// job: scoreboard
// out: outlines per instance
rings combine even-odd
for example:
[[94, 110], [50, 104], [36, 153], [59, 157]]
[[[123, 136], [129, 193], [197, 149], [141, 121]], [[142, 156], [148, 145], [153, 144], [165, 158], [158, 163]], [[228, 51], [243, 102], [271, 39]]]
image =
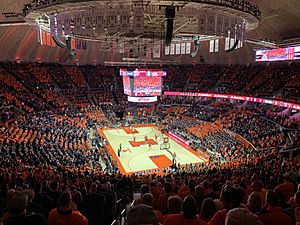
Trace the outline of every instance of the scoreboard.
[[[123, 78], [123, 83], [124, 93], [129, 96], [132, 97], [139, 97], [139, 102], [143, 102], [141, 99], [143, 97], [149, 97], [160, 96], [162, 93], [162, 87], [163, 77], [166, 76], [166, 71], [159, 69], [137, 69], [133, 70], [125, 69], [120, 69], [120, 74]], [[136, 101], [132, 98], [128, 98], [129, 101], [135, 102]], [[148, 101], [143, 101], [146, 102], [153, 102], [148, 99], [146, 100]]]

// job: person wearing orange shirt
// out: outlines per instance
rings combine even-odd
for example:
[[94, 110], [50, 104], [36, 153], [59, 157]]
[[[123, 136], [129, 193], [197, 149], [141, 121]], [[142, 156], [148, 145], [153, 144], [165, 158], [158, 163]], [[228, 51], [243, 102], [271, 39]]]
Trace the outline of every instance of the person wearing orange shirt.
[[293, 201], [294, 199], [294, 204], [295, 208], [294, 206], [295, 218], [296, 222], [300, 224], [300, 191], [297, 191], [294, 196]]
[[158, 198], [158, 206], [157, 204], [158, 210], [163, 211], [167, 210], [167, 202], [169, 197], [172, 196], [172, 185], [170, 183], [166, 182], [164, 186], [164, 190], [161, 193]]
[[153, 196], [154, 200], [153, 206], [156, 210], [158, 202], [158, 198], [160, 194], [160, 192], [157, 188], [156, 182], [153, 179], [149, 184], [150, 192]]
[[252, 213], [252, 212], [245, 208], [237, 208], [229, 211], [226, 217], [225, 225], [263, 225], [263, 224], [259, 219], [257, 215]]
[[249, 196], [247, 202], [247, 206], [249, 210], [253, 213], [259, 213], [261, 211], [262, 203], [261, 197], [259, 193], [257, 192], [252, 192]]
[[290, 179], [289, 174], [284, 174], [284, 183], [278, 185], [276, 188], [281, 190], [282, 191], [283, 191], [285, 198], [286, 202], [287, 201], [294, 195], [294, 187], [293, 183], [290, 182]]
[[148, 185], [147, 184], [143, 184], [141, 187], [141, 198], [140, 196], [137, 200], [136, 198], [135, 205], [137, 205], [142, 204], [143, 200], [142, 202], [142, 196], [147, 193], [150, 193], [150, 190]]
[[[147, 205], [153, 207], [154, 201], [153, 195], [151, 193], [147, 193], [143, 195], [142, 198], [142, 204]], [[162, 222], [163, 220], [163, 215], [160, 211], [156, 210], [155, 209], [155, 213], [159, 222]]]
[[164, 223], [164, 225], [179, 225], [177, 224], [184, 225], [206, 225], [208, 224], [201, 219], [199, 217], [197, 214], [198, 210], [196, 202], [193, 196], [187, 196], [184, 200], [182, 204], [182, 213], [180, 214], [173, 214], [167, 217]]
[[82, 215], [79, 211], [76, 211], [72, 209], [72, 200], [71, 195], [69, 191], [64, 191], [61, 195], [59, 199], [57, 208], [51, 210], [48, 216], [48, 219], [49, 225], [88, 225], [88, 219]]
[[261, 181], [260, 180], [256, 180], [254, 181], [253, 181], [251, 185], [252, 191], [254, 191], [258, 192], [262, 200], [262, 202], [265, 202], [266, 191], [267, 193], [266, 189], [263, 188], [263, 185]]
[[180, 214], [181, 210], [182, 200], [179, 196], [172, 196], [168, 198], [168, 210], [167, 215], [166, 213], [163, 217], [163, 220], [162, 221], [158, 221], [161, 222], [163, 224], [164, 222], [167, 218], [168, 217], [173, 214]]
[[195, 179], [189, 179], [188, 184], [188, 190], [184, 191], [180, 193], [179, 194], [182, 199], [183, 199], [187, 196], [190, 195], [194, 196], [195, 194], [195, 188], [197, 185], [197, 183]]
[[205, 198], [203, 201], [200, 212], [200, 215], [199, 215], [201, 219], [208, 223], [212, 218], [214, 215], [216, 211], [216, 206], [214, 200], [211, 198]]
[[264, 225], [292, 225], [292, 222], [291, 217], [285, 214], [279, 206], [279, 198], [276, 192], [272, 191], [269, 190], [266, 195], [266, 201], [267, 207], [266, 212], [260, 215], [259, 217], [261, 221], [262, 221]]
[[232, 209], [241, 207], [241, 203], [243, 199], [245, 192], [241, 187], [237, 186], [224, 186], [221, 192], [221, 200], [224, 206], [224, 209], [220, 210], [218, 210], [208, 224], [209, 225], [224, 225], [225, 223], [226, 216], [228, 211]]

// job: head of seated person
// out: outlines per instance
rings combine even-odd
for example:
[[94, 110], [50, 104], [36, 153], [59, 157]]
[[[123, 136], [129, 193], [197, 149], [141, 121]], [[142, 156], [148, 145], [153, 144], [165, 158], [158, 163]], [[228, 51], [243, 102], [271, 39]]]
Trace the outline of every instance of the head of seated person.
[[221, 195], [221, 201], [223, 202], [225, 210], [229, 210], [231, 209], [240, 207], [240, 205], [243, 199], [245, 192], [240, 186], [236, 185], [233, 186], [229, 185], [225, 185], [222, 190]]
[[242, 208], [237, 208], [230, 210], [226, 216], [225, 225], [263, 225], [263, 223], [259, 220], [258, 216], [254, 214], [250, 211], [248, 209]]
[[279, 197], [277, 193], [274, 191], [268, 190], [266, 194], [266, 203], [268, 207], [278, 207], [280, 203], [279, 201]]
[[182, 208], [183, 216], [186, 218], [195, 218], [198, 212], [198, 208], [195, 200], [193, 196], [189, 196], [185, 197], [185, 198], [182, 203]]
[[159, 222], [157, 218], [155, 210], [154, 211], [153, 207], [144, 204], [140, 204], [136, 206], [129, 210], [127, 217], [127, 225], [159, 225]]
[[247, 206], [250, 211], [254, 213], [256, 213], [260, 211], [262, 206], [262, 200], [260, 194], [257, 192], [252, 192], [249, 196], [247, 202]]
[[170, 196], [168, 199], [167, 205], [168, 209], [168, 212], [171, 214], [179, 214], [181, 211], [182, 199], [178, 196]]

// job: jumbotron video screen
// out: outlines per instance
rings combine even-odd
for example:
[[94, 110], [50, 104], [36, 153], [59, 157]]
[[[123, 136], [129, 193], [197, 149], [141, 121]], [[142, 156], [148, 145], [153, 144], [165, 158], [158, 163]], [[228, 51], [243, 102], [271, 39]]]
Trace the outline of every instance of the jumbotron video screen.
[[120, 69], [120, 74], [123, 78], [123, 82], [124, 92], [128, 97], [128, 101], [143, 102], [151, 102], [156, 99], [157, 101], [157, 96], [160, 96], [162, 93], [162, 89], [163, 77], [166, 76], [166, 71], [159, 69], [154, 70], [152, 69], [137, 69], [133, 70], [125, 69]]
[[135, 77], [134, 80], [134, 84], [133, 95], [136, 96], [159, 96], [161, 95], [162, 85], [162, 78], [160, 77]]

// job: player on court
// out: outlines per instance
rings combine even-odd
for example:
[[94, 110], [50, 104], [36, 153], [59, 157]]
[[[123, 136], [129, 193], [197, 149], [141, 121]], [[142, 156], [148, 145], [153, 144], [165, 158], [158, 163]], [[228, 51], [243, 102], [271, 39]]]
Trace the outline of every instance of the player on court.
[[152, 143], [148, 142], [148, 147], [149, 145], [148, 150], [151, 151], [151, 144]]
[[176, 152], [173, 152], [173, 156], [172, 165], [175, 166], [176, 166]]
[[118, 154], [118, 156], [119, 158], [122, 150], [122, 147], [121, 142], [117, 152]]

